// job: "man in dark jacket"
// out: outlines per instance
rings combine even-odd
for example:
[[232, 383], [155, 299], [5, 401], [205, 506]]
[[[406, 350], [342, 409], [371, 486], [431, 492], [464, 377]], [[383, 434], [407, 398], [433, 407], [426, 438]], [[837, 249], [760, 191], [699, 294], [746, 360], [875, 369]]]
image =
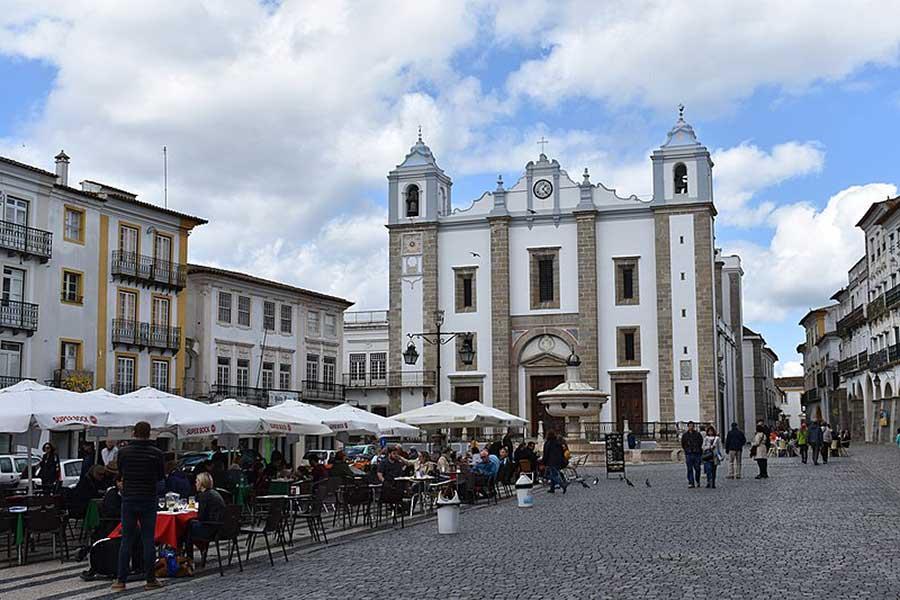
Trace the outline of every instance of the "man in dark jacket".
[[729, 458], [728, 472], [726, 478], [731, 479], [741, 479], [742, 465], [742, 451], [747, 442], [745, 434], [739, 428], [737, 423], [732, 423], [731, 428], [726, 437], [725, 444], [725, 448]]
[[135, 424], [133, 432], [134, 439], [118, 454], [118, 469], [123, 481], [121, 513], [122, 517], [122, 536], [118, 564], [118, 578], [112, 587], [112, 591], [125, 591], [132, 544], [140, 531], [143, 549], [144, 566], [146, 570], [146, 579], [145, 590], [151, 590], [161, 587], [154, 574], [155, 554], [154, 539], [157, 509], [157, 483], [165, 477], [164, 454], [150, 440], [150, 424], [142, 421]]
[[823, 442], [823, 431], [818, 421], [813, 421], [808, 430], [808, 443], [812, 450], [812, 457], [814, 465], [817, 465], [821, 451]]
[[565, 462], [564, 449], [555, 432], [551, 429], [547, 435], [544, 445], [542, 458], [546, 472], [546, 476], [550, 481], [549, 493], [554, 493], [557, 486], [562, 488], [564, 495], [569, 484], [561, 479], [560, 471], [563, 467]]
[[703, 439], [701, 435], [695, 428], [695, 423], [691, 421], [687, 424], [688, 430], [682, 435], [681, 442], [685, 457], [685, 461], [687, 468], [687, 475], [689, 483], [689, 488], [699, 487], [701, 480], [700, 471]]

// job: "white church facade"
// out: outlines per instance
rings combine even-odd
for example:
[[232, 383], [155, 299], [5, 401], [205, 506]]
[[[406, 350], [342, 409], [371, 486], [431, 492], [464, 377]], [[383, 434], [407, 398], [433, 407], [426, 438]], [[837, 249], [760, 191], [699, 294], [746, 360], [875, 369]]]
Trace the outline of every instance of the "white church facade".
[[[566, 357], [574, 350], [582, 360], [581, 379], [611, 395], [598, 420], [638, 427], [638, 423], [698, 421], [722, 425], [726, 418], [744, 412], [734, 394], [723, 394], [726, 372], [717, 362], [721, 308], [716, 306], [721, 285], [715, 257], [712, 160], [681, 113], [664, 144], [652, 154], [653, 199], [622, 196], [591, 179], [586, 168], [577, 181], [545, 154], [526, 165], [524, 175], [508, 188], [503, 181], [465, 208], [452, 208], [452, 182], [420, 137], [401, 164], [389, 173], [389, 254], [388, 371], [393, 372], [435, 372], [439, 347], [411, 334], [435, 331], [439, 313], [443, 332], [470, 332], [475, 355], [470, 366], [462, 361], [458, 350], [465, 337], [450, 340], [440, 349], [439, 390], [428, 386], [390, 388], [390, 413], [434, 402], [437, 397], [463, 402], [477, 400], [527, 418], [535, 434], [541, 421], [545, 430], [562, 426], [545, 412], [535, 396], [563, 381]], [[420, 356], [415, 364], [405, 364], [403, 352], [411, 342]]]

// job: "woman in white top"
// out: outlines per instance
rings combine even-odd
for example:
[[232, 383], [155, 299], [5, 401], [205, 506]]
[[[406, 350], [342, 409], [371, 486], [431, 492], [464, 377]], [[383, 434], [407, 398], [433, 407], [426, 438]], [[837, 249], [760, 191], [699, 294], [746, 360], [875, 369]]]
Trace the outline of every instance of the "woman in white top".
[[702, 445], [702, 460], [707, 480], [706, 488], [716, 488], [715, 482], [717, 466], [723, 457], [723, 449], [721, 439], [717, 434], [714, 426], [708, 426]]

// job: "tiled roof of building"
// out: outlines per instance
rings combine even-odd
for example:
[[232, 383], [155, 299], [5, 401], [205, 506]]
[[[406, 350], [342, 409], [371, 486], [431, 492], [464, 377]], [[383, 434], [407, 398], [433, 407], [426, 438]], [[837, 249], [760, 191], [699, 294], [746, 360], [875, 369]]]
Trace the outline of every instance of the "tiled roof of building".
[[276, 281], [264, 279], [240, 272], [203, 265], [193, 264], [188, 264], [188, 274], [205, 274], [216, 275], [250, 283], [267, 286], [275, 287], [282, 290], [308, 295], [314, 297], [343, 304], [348, 307], [353, 305], [354, 302], [335, 296], [329, 295]]
[[25, 169], [42, 175], [51, 177], [55, 178], [56, 174], [37, 167], [20, 162], [6, 157], [0, 156], [0, 162]]

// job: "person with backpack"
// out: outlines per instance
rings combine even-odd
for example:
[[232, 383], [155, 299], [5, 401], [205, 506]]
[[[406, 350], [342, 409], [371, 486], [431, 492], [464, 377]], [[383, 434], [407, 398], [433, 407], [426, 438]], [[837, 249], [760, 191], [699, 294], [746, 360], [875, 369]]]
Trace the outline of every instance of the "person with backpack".
[[747, 442], [745, 434], [739, 429], [738, 424], [735, 422], [731, 424], [731, 428], [726, 436], [725, 443], [725, 449], [728, 454], [729, 459], [727, 479], [741, 479], [742, 467], [742, 451]]

